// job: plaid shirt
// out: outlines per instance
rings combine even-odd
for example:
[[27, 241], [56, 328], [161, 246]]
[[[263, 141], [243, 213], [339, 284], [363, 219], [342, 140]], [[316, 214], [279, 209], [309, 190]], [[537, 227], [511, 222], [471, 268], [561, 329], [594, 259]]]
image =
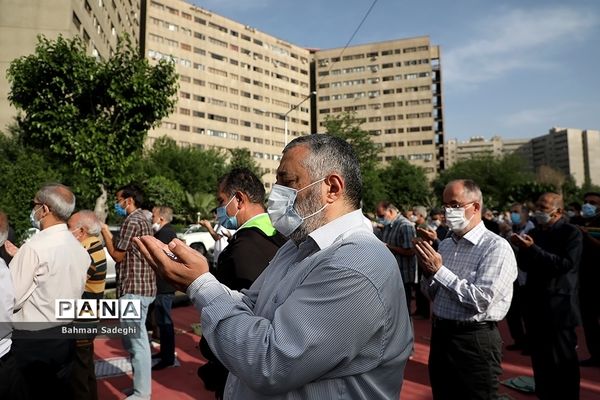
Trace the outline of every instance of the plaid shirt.
[[511, 302], [514, 282], [517, 276], [517, 266], [513, 250], [506, 240], [486, 229], [482, 221], [461, 238], [453, 234], [440, 243], [438, 252], [442, 255], [443, 266], [431, 277], [422, 281], [422, 287], [429, 295], [433, 303], [433, 314], [443, 319], [478, 321], [499, 321], [505, 317]]
[[[382, 241], [386, 244], [407, 249], [413, 248], [412, 240], [416, 237], [416, 231], [414, 226], [410, 221], [400, 214], [398, 214], [397, 218], [388, 225], [384, 227], [382, 234]], [[393, 253], [398, 264], [401, 274], [404, 283], [417, 283], [417, 260], [415, 255], [411, 256], [404, 256], [399, 254]]]
[[141, 254], [138, 249], [133, 243], [133, 238], [145, 235], [153, 235], [150, 222], [141, 209], [137, 209], [129, 215], [128, 215], [121, 227], [119, 240], [116, 246], [118, 250], [125, 251], [124, 260], [116, 265], [117, 279], [117, 294], [119, 298], [125, 294], [132, 294], [152, 297], [156, 295], [156, 276], [154, 271]]

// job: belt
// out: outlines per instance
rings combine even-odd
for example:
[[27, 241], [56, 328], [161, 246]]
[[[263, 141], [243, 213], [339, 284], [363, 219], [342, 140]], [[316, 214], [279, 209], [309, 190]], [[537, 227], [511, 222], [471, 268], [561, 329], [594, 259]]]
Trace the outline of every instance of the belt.
[[432, 315], [432, 328], [439, 329], [451, 331], [465, 331], [476, 330], [491, 329], [496, 328], [498, 322], [494, 321], [465, 321], [445, 319]]

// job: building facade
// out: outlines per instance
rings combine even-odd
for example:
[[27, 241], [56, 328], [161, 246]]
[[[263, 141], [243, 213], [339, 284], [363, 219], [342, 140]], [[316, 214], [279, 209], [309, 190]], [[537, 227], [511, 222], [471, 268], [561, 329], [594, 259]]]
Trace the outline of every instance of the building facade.
[[459, 141], [456, 139], [451, 139], [446, 142], [444, 152], [446, 163], [446, 167], [450, 167], [459, 161], [463, 161], [477, 157], [488, 155], [495, 157], [500, 157], [510, 154], [517, 154], [523, 158], [527, 166], [532, 167], [531, 144], [530, 139], [503, 139], [499, 136], [493, 136], [489, 141], [480, 136], [472, 137], [466, 141]]
[[67, 38], [78, 36], [83, 39], [91, 55], [102, 58], [109, 58], [116, 49], [118, 36], [124, 33], [129, 35], [134, 45], [138, 46], [141, 16], [140, 0], [54, 0], [50, 1], [30, 0], [0, 0], [0, 131], [6, 131], [8, 125], [14, 121], [16, 111], [10, 104], [7, 98], [10, 88], [6, 73], [11, 61], [19, 57], [33, 53], [37, 43], [37, 35], [43, 35], [49, 39], [54, 39], [61, 35]]
[[353, 111], [363, 123], [361, 127], [370, 133], [374, 142], [382, 149], [379, 161], [384, 163], [399, 158], [407, 159], [412, 164], [423, 167], [430, 178], [444, 168], [443, 144], [444, 140], [441, 74], [440, 67], [440, 50], [438, 46], [432, 46], [428, 37], [394, 40], [336, 49], [315, 51], [317, 129], [321, 132], [327, 116]]
[[[176, 110], [156, 128], [149, 132], [149, 143], [165, 135], [185, 146], [222, 149], [225, 157], [228, 149], [247, 148], [265, 171], [263, 181], [270, 187], [285, 144], [294, 137], [322, 131], [326, 116], [353, 110], [382, 151], [378, 161], [385, 163], [397, 158], [403, 158], [416, 165], [422, 166], [430, 178], [444, 168], [444, 141], [440, 49], [432, 45], [428, 37], [395, 40], [327, 50], [306, 49], [181, 0], [55, 0], [48, 2], [33, 0], [0, 0], [0, 46], [1, 72], [5, 73], [11, 60], [34, 52], [37, 34], [43, 34], [51, 40], [61, 34], [66, 37], [81, 36], [93, 56], [107, 58], [116, 50], [117, 37], [127, 32], [151, 63], [163, 59], [172, 60], [180, 77]], [[12, 120], [16, 111], [7, 103], [8, 81], [0, 80], [0, 124], [2, 131]]]
[[562, 172], [566, 175], [572, 175], [578, 186], [588, 183], [600, 185], [600, 142], [600, 130], [585, 130], [555, 127], [550, 129], [548, 134], [534, 138], [531, 142], [533, 168], [537, 170], [540, 166], [547, 165]]
[[[148, 0], [145, 53], [148, 60], [170, 59], [175, 62], [180, 84], [176, 111], [162, 121], [162, 125], [150, 132], [150, 141], [165, 135], [176, 140], [179, 144], [221, 149], [247, 147], [265, 171], [264, 181], [267, 187], [276, 180], [274, 173], [279, 163], [285, 142], [297, 136], [311, 133], [310, 120], [311, 95], [310, 82], [310, 51], [185, 2], [177, 0]], [[292, 111], [287, 113], [299, 103], [303, 103]]]

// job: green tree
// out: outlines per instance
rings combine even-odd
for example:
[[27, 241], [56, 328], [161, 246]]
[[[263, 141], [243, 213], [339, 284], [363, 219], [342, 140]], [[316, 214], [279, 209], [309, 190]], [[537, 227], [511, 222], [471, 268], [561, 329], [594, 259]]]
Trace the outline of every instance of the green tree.
[[167, 206], [173, 209], [174, 214], [180, 214], [186, 210], [184, 206], [186, 199], [185, 193], [179, 182], [160, 176], [152, 176], [145, 181], [144, 184], [145, 195], [147, 204], [151, 206]]
[[218, 178], [225, 173], [226, 169], [225, 157], [222, 152], [213, 149], [205, 150], [194, 147], [179, 147], [174, 140], [166, 137], [162, 137], [155, 141], [153, 146], [147, 154], [143, 161], [144, 175], [149, 176], [159, 175], [179, 183], [185, 192], [192, 193], [215, 193]]
[[401, 159], [397, 159], [392, 161], [384, 168], [379, 172], [380, 178], [385, 188], [388, 200], [405, 209], [417, 205], [424, 205], [429, 207], [433, 205], [430, 186], [425, 172], [423, 168], [410, 164], [407, 160]]
[[44, 183], [61, 181], [62, 175], [51, 166], [46, 159], [31, 149], [23, 147], [12, 137], [8, 137], [0, 134], [0, 174], [1, 178], [0, 183], [0, 210], [4, 211], [8, 216], [19, 237], [30, 227], [29, 214], [31, 210], [30, 203], [36, 193]]
[[100, 191], [122, 182], [132, 161], [139, 156], [149, 129], [157, 125], [161, 119], [170, 113], [174, 107], [177, 79], [173, 64], [163, 61], [152, 67], [138, 52], [127, 38], [120, 40], [116, 53], [107, 60], [99, 60], [87, 55], [84, 43], [80, 38], [66, 39], [62, 37], [52, 41], [40, 36], [34, 54], [13, 60], [8, 70], [8, 79], [11, 86], [8, 100], [21, 111], [16, 120], [22, 132], [20, 139], [22, 143], [35, 149], [57, 165], [68, 165], [75, 181], [87, 181], [94, 185], [100, 185]]
[[386, 195], [384, 186], [380, 180], [380, 176], [377, 166], [377, 158], [381, 150], [379, 146], [371, 140], [369, 133], [361, 128], [361, 122], [355, 113], [344, 112], [340, 114], [327, 116], [324, 123], [325, 130], [330, 134], [341, 138], [351, 144], [355, 152], [359, 162], [363, 179], [363, 208], [366, 210], [372, 210], [378, 201], [383, 199]]
[[510, 196], [510, 188], [533, 180], [533, 174], [526, 169], [524, 160], [516, 155], [509, 155], [497, 158], [490, 155], [487, 155], [471, 159], [460, 161], [444, 171], [433, 181], [434, 194], [441, 200], [442, 193], [445, 185], [450, 181], [454, 179], [472, 179], [481, 187], [485, 206], [491, 208], [502, 208], [507, 206], [511, 203]]
[[261, 179], [262, 173], [261, 169], [259, 165], [252, 156], [250, 150], [246, 148], [237, 148], [235, 149], [228, 149], [229, 157], [227, 169], [230, 170], [237, 168], [247, 168], [257, 176]]

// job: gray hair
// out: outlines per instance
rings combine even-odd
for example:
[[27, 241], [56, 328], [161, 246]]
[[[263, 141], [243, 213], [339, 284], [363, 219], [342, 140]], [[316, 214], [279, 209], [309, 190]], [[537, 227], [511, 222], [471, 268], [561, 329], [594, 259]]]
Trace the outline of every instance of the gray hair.
[[164, 206], [155, 206], [154, 208], [163, 219], [168, 223], [172, 222], [173, 216], [173, 212], [172, 208]]
[[41, 203], [45, 204], [56, 217], [62, 221], [67, 221], [75, 208], [76, 199], [71, 190], [65, 185], [56, 183], [44, 185], [36, 194], [36, 199]]
[[427, 218], [428, 215], [426, 207], [422, 206], [414, 206], [413, 208], [413, 212], [418, 215], [422, 216], [423, 218]]
[[466, 197], [472, 201], [476, 201], [480, 204], [480, 208], [482, 211], [484, 207], [483, 202], [483, 198], [482, 193], [480, 188], [473, 180], [469, 179], [457, 179], [449, 182], [446, 186], [449, 186], [454, 184], [459, 183], [463, 185], [463, 192]]
[[284, 148], [283, 153], [297, 146], [305, 146], [309, 149], [309, 153], [305, 160], [302, 161], [302, 165], [306, 168], [312, 181], [316, 181], [332, 173], [338, 173], [344, 180], [346, 197], [349, 204], [356, 209], [360, 209], [360, 204], [362, 197], [362, 181], [359, 163], [357, 158], [351, 145], [342, 139], [328, 134], [311, 134], [296, 138], [292, 141]]
[[83, 228], [90, 235], [95, 236], [99, 236], [101, 231], [101, 224], [98, 218], [94, 212], [90, 210], [82, 210], [76, 213], [79, 217], [79, 218], [74, 228]]

